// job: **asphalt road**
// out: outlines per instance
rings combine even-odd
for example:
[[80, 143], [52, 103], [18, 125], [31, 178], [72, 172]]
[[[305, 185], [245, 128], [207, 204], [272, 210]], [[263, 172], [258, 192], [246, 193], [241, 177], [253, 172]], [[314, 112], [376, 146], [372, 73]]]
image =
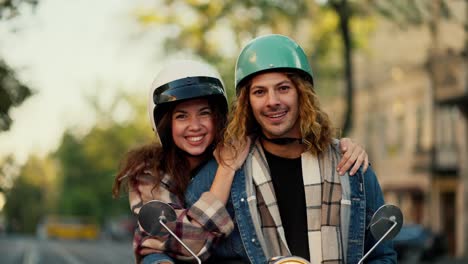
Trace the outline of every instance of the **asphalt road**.
[[88, 241], [49, 240], [41, 240], [31, 237], [16, 237], [0, 236], [0, 264], [52, 264], [56, 263], [65, 264], [83, 264], [104, 263], [123, 264], [134, 263], [132, 251], [131, 241], [119, 242], [115, 242], [106, 240]]
[[[108, 240], [86, 241], [56, 240], [51, 240], [37, 239], [33, 237], [5, 236], [0, 235], [0, 264], [83, 264], [90, 264], [97, 263], [104, 264], [108, 263], [117, 264], [121, 263], [123, 264], [134, 263], [132, 251], [131, 241], [117, 242]], [[400, 261], [401, 264], [463, 264], [468, 263], [468, 258], [442, 257], [431, 261], [421, 262], [409, 259]]]

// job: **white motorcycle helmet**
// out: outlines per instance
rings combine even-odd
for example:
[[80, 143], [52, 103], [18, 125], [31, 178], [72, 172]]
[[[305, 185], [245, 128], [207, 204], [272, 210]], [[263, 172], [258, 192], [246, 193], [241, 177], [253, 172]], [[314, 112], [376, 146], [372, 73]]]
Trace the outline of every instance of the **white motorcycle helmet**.
[[167, 138], [171, 136], [167, 131], [163, 131], [159, 126], [161, 120], [164, 114], [176, 103], [185, 100], [203, 97], [214, 98], [216, 103], [218, 103], [223, 116], [227, 116], [227, 98], [222, 80], [217, 70], [209, 65], [198, 61], [190, 60], [176, 60], [167, 64], [157, 75], [151, 86], [148, 105], [148, 111], [152, 127], [159, 139], [163, 147], [170, 142]]

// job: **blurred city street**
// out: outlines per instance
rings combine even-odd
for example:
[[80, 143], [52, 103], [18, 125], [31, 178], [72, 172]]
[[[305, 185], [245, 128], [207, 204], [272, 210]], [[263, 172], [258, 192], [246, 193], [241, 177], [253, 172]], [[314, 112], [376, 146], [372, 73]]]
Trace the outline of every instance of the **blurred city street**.
[[56, 263], [67, 264], [118, 263], [133, 263], [133, 261], [131, 241], [122, 242], [118, 242], [107, 240], [85, 241], [65, 240], [47, 240], [37, 239], [33, 237], [17, 236], [0, 236], [0, 254], [1, 258], [0, 263], [5, 264], [52, 264]]

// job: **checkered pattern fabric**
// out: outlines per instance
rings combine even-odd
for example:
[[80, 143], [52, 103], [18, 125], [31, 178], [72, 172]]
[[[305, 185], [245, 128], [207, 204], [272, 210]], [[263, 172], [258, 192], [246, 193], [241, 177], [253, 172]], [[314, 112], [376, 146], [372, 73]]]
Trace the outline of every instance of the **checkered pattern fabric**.
[[[147, 202], [153, 200], [159, 200], [168, 203], [175, 209], [177, 216], [176, 222], [168, 224], [172, 231], [188, 245], [190, 249], [194, 252], [202, 259], [207, 259], [209, 256], [209, 249], [215, 239], [229, 235], [234, 228], [234, 224], [222, 202], [209, 192], [203, 193], [199, 200], [195, 204], [189, 208], [184, 208], [182, 203], [175, 194], [170, 192], [169, 188], [173, 183], [170, 176], [166, 174], [157, 188], [155, 186], [154, 177], [149, 170], [145, 170], [136, 176], [129, 189], [129, 200], [132, 211], [137, 215], [141, 207]], [[139, 227], [135, 232], [133, 244], [136, 262], [140, 263], [143, 257], [148, 254], [164, 252], [180, 260], [189, 260], [193, 259], [188, 251], [175, 239], [168, 235], [161, 237], [151, 236]]]
[[[335, 169], [340, 159], [340, 152], [334, 145], [317, 157], [305, 152], [301, 158], [306, 202], [309, 248], [311, 263], [341, 263], [343, 259], [343, 251], [340, 227], [340, 202], [342, 197], [340, 179]], [[257, 204], [261, 219], [263, 237], [261, 239], [272, 256], [277, 255], [290, 255], [286, 241], [272, 181], [261, 144], [257, 141], [252, 157], [252, 173], [257, 190]]]

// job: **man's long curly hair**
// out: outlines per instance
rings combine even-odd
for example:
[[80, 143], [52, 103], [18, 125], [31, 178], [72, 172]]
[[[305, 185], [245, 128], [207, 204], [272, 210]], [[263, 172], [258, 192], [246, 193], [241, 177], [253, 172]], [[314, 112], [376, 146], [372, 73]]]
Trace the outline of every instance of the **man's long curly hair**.
[[[320, 107], [318, 97], [314, 90], [312, 83], [304, 78], [300, 73], [294, 72], [285, 72], [286, 76], [292, 81], [297, 90], [299, 98], [299, 115], [300, 129], [303, 141], [307, 146], [307, 151], [310, 151], [312, 154], [317, 155], [327, 149], [332, 141], [333, 131], [329, 117]], [[243, 141], [246, 136], [251, 136], [258, 137], [262, 132], [259, 124], [254, 117], [249, 100], [249, 96], [252, 78], [246, 81], [240, 88], [237, 100], [233, 103], [233, 107], [230, 115], [228, 124], [224, 134], [223, 144], [230, 145], [239, 152], [241, 148], [230, 143], [233, 142]]]
[[[145, 145], [131, 150], [125, 155], [120, 164], [119, 172], [116, 175], [112, 189], [114, 197], [118, 197], [122, 187], [134, 186], [136, 183], [136, 176], [143, 173], [146, 169], [154, 176], [155, 188], [157, 188], [165, 174], [171, 175], [173, 183], [169, 188], [171, 192], [177, 195], [179, 199], [184, 200], [184, 194], [192, 176], [192, 171], [187, 156], [188, 154], [176, 146], [173, 140], [171, 130], [172, 114], [176, 104], [173, 104], [163, 116], [158, 125], [158, 129], [167, 135], [164, 149], [159, 142]], [[221, 105], [213, 98], [208, 98], [208, 102], [212, 110], [214, 127], [216, 132], [212, 143], [205, 151], [202, 155], [202, 163], [208, 161], [212, 156], [213, 150], [222, 137], [227, 118], [221, 109]]]

